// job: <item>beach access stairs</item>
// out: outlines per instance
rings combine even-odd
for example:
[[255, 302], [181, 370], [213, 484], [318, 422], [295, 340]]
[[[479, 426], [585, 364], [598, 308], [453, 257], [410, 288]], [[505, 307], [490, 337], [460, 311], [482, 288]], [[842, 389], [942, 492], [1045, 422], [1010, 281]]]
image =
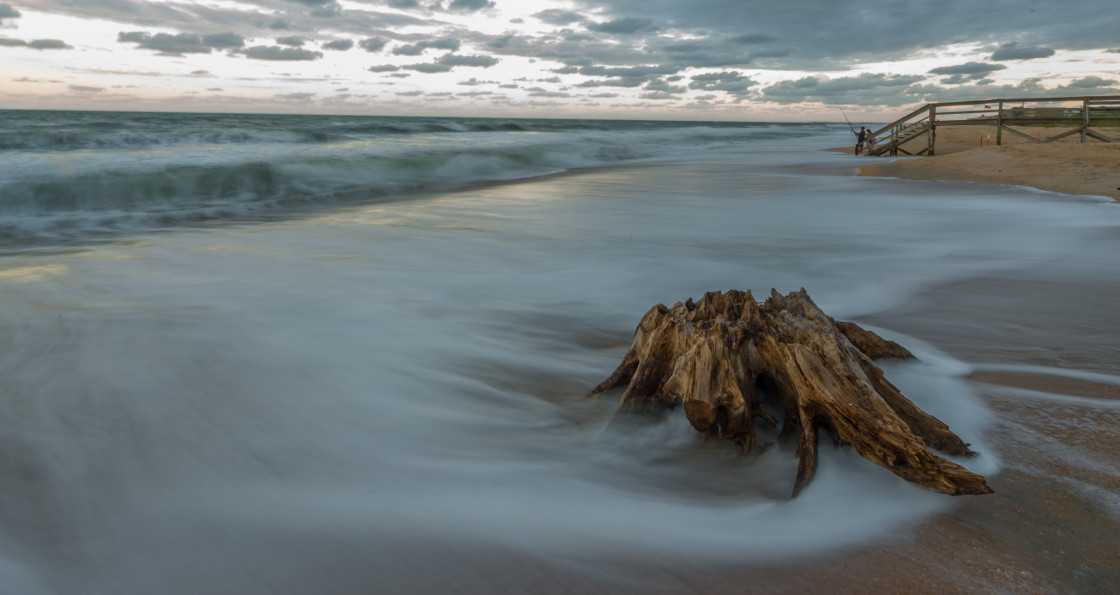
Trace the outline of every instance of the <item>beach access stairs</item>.
[[[1050, 143], [1079, 133], [1082, 144], [1092, 139], [1103, 142], [1120, 142], [1120, 96], [1115, 95], [1045, 98], [991, 99], [972, 101], [929, 103], [870, 134], [879, 141], [866, 152], [870, 155], [935, 155], [937, 130], [941, 126], [971, 126], [994, 127], [996, 145], [1002, 145], [1004, 133], [1015, 135], [1037, 143]], [[1060, 133], [1043, 137], [1043, 132], [1056, 127], [1064, 128]], [[1034, 137], [1023, 131], [1024, 127], [1038, 128]]]

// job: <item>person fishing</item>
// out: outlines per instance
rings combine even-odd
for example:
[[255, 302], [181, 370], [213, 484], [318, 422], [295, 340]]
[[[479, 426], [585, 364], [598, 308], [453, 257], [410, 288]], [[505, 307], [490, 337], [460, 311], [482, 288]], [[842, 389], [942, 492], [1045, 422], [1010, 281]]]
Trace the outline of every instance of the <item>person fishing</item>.
[[857, 142], [855, 146], [854, 153], [856, 155], [860, 155], [864, 144], [867, 138], [867, 132], [865, 128], [861, 126], [860, 131], [856, 133], [853, 128], [852, 133], [857, 135]]

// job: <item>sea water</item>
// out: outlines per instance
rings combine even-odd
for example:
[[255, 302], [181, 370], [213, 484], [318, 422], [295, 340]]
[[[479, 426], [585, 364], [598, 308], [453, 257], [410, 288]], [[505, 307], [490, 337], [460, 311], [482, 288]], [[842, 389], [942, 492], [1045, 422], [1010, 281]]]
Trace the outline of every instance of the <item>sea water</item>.
[[[933, 285], [1026, 269], [1082, 278], [1113, 274], [1120, 215], [1105, 201], [997, 187], [856, 178], [856, 157], [818, 150], [851, 142], [847, 128], [831, 125], [35, 112], [0, 112], [0, 580], [17, 593], [274, 593], [580, 589], [589, 585], [652, 588], [625, 563], [764, 562], [778, 557], [819, 553], [888, 536], [906, 524], [952, 508], [954, 499], [915, 487], [846, 450], [823, 449], [817, 478], [797, 499], [789, 500], [798, 461], [791, 448], [779, 445], [753, 456], [698, 438], [680, 415], [641, 429], [611, 425], [618, 397], [582, 398], [617, 365], [647, 308], [730, 288], [788, 292], [804, 287], [827, 313], [848, 320], [907, 305]], [[944, 420], [980, 453], [962, 463], [981, 474], [999, 471], [998, 453], [983, 438], [990, 414], [963, 378], [970, 367], [916, 338], [876, 328], [913, 350], [920, 361], [887, 366], [888, 378], [920, 406]]]

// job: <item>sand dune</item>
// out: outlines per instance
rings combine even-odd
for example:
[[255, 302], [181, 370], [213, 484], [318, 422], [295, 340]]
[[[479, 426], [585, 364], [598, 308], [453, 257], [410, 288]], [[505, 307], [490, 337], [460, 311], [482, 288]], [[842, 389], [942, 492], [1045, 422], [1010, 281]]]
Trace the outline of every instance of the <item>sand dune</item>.
[[[932, 157], [902, 158], [879, 162], [873, 156], [867, 165], [860, 167], [860, 175], [909, 179], [961, 181], [1028, 186], [1045, 190], [1074, 194], [1106, 196], [1120, 202], [1120, 143], [1106, 143], [1091, 139], [1087, 144], [1080, 144], [1080, 135], [1073, 135], [1053, 143], [1037, 144], [1017, 136], [1005, 134], [1003, 146], [996, 146], [994, 130], [986, 127], [943, 127], [938, 129], [937, 155]], [[980, 140], [990, 134], [992, 143], [981, 148]], [[1042, 136], [1056, 134], [1055, 129], [1041, 129]], [[1117, 132], [1108, 129], [1108, 136], [1120, 136]]]

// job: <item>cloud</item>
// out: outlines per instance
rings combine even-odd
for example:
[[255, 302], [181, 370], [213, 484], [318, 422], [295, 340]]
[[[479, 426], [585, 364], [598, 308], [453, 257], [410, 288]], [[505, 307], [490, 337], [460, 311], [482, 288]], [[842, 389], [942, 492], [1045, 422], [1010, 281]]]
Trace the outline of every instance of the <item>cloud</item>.
[[974, 76], [981, 78], [993, 72], [1006, 69], [1006, 66], [976, 62], [969, 62], [964, 64], [935, 68], [929, 71], [930, 74], [943, 75], [967, 75]]
[[902, 105], [920, 100], [920, 96], [915, 96], [911, 91], [911, 86], [923, 80], [924, 76], [914, 75], [896, 75], [864, 73], [856, 77], [846, 77], [834, 79], [807, 77], [795, 80], [783, 81], [762, 89], [761, 100], [782, 104], [791, 104], [815, 101], [828, 104], [834, 104], [840, 101], [865, 105], [886, 105], [893, 106]]
[[330, 18], [338, 16], [342, 13], [342, 9], [340, 5], [332, 2], [315, 9], [309, 13], [313, 16], [323, 18]]
[[415, 64], [402, 66], [403, 69], [412, 70], [423, 73], [433, 73], [448, 72], [452, 69], [451, 65], [435, 63], [421, 63], [419, 64]]
[[367, 68], [368, 71], [376, 73], [392, 72], [396, 72], [400, 70], [400, 67], [393, 65], [375, 65]]
[[629, 88], [637, 87], [642, 85], [662, 76], [674, 74], [679, 71], [680, 66], [670, 65], [622, 67], [586, 66], [579, 69], [579, 73], [586, 76], [613, 77], [606, 80], [592, 81], [587, 81], [577, 86], [584, 87], [594, 87], [607, 86]]
[[491, 8], [495, 5], [493, 1], [487, 0], [453, 0], [447, 10], [465, 12], [472, 12], [488, 8]]
[[4, 3], [0, 3], [0, 19], [13, 18], [18, 18], [22, 15], [20, 12], [8, 4]]
[[1058, 88], [1072, 91], [1077, 90], [1081, 91], [1096, 90], [1108, 90], [1116, 88], [1120, 83], [1114, 80], [1104, 78], [1095, 76], [1087, 76], [1073, 81], [1070, 83]]
[[32, 48], [41, 50], [46, 49], [74, 49], [62, 40], [54, 39], [36, 39], [28, 42], [28, 46]]
[[401, 55], [414, 56], [419, 55], [428, 49], [441, 49], [455, 51], [459, 49], [461, 44], [460, 40], [455, 38], [446, 37], [438, 39], [423, 41], [414, 44], [397, 46], [390, 51], [396, 55]]
[[1015, 42], [1001, 45], [989, 58], [994, 61], [1026, 60], [1049, 57], [1055, 54], [1055, 50], [1047, 47], [1028, 47], [1020, 46]]
[[402, 9], [418, 8], [420, 5], [418, 0], [388, 0], [387, 5], [393, 8]]
[[315, 93], [305, 92], [292, 92], [294, 93], [277, 94], [273, 95], [273, 98], [278, 100], [287, 102], [306, 103], [313, 99], [316, 95]]
[[486, 42], [486, 46], [495, 49], [500, 49], [508, 47], [513, 39], [513, 34], [503, 36], [494, 38]]
[[449, 66], [485, 67], [490, 67], [495, 65], [500, 61], [492, 56], [480, 55], [469, 55], [447, 54], [438, 58], [437, 63]]
[[368, 38], [363, 40], [358, 43], [359, 47], [363, 48], [368, 52], [380, 52], [385, 46], [387, 42], [385, 39], [375, 38]]
[[180, 55], [190, 53], [209, 53], [214, 49], [232, 49], [244, 47], [244, 37], [232, 32], [204, 35], [185, 33], [173, 35], [165, 33], [158, 33], [154, 35], [146, 32], [134, 31], [118, 33], [117, 42], [136, 43], [140, 49], [147, 49], [170, 55]]
[[36, 39], [29, 42], [24, 40], [8, 38], [0, 38], [0, 46], [19, 47], [28, 47], [32, 49], [42, 50], [65, 49], [72, 49], [74, 48], [61, 40], [55, 39]]
[[101, 87], [92, 86], [76, 85], [69, 85], [69, 89], [77, 93], [102, 93], [105, 89]]
[[686, 88], [682, 86], [675, 86], [664, 80], [655, 80], [645, 85], [644, 90], [668, 94], [682, 94], [687, 92]]
[[316, 60], [322, 58], [323, 54], [319, 52], [297, 48], [274, 46], [253, 46], [245, 50], [244, 53], [249, 59], [280, 61], [307, 61]]
[[426, 63], [422, 64], [410, 64], [400, 67], [411, 71], [415, 71], [419, 73], [424, 73], [428, 74], [437, 73], [444, 73], [451, 72], [451, 65], [447, 64], [431, 63]]
[[549, 9], [533, 14], [532, 16], [543, 22], [554, 25], [560, 26], [583, 22], [587, 19], [581, 14], [570, 11], [558, 9]]
[[335, 40], [321, 44], [323, 49], [342, 51], [350, 50], [355, 45], [353, 41], [348, 39], [342, 39], [338, 40]]
[[691, 89], [707, 91], [723, 91], [737, 95], [745, 93], [749, 88], [756, 85], [755, 81], [739, 72], [729, 71], [694, 75], [689, 85]]
[[593, 31], [610, 34], [631, 35], [642, 31], [653, 30], [655, 28], [651, 19], [628, 17], [609, 21], [602, 23], [593, 23], [588, 25], [587, 28]]
[[291, 24], [283, 18], [278, 18], [277, 20], [269, 24], [268, 27], [275, 30], [287, 30], [291, 28]]
[[[1115, 15], [1115, 0], [1080, 0], [1075, 11], [1060, 2], [1032, 3], [1027, 10], [1021, 0], [987, 0], [981, 8], [960, 0], [921, 4], [908, 3], [887, 5], [873, 0], [851, 0], [844, 2], [786, 2], [726, 0], [597, 0], [594, 5], [596, 20], [623, 19], [638, 16], [672, 29], [677, 42], [687, 39], [708, 39], [750, 49], [729, 40], [768, 43], [761, 38], [741, 38], [747, 35], [763, 35], [783, 39], [794, 52], [766, 59], [765, 67], [787, 70], [843, 70], [859, 64], [916, 56], [930, 49], [940, 49], [951, 43], [970, 41], [994, 45], [1029, 39], [1031, 45], [1064, 50], [1116, 47], [1116, 18], [1085, 18], [1086, 14]], [[639, 34], [632, 45], [649, 47], [648, 62], [667, 61], [654, 46], [655, 37]], [[713, 51], [697, 58], [728, 65], [737, 66]], [[868, 35], [852, 33], [867, 31], [870, 24], [872, 28]], [[993, 20], [982, 15], [999, 15]], [[622, 64], [608, 58], [607, 63]]]
[[296, 36], [287, 36], [285, 37], [280, 37], [276, 38], [276, 44], [294, 47], [299, 47], [304, 45], [305, 41], [302, 37]]
[[757, 34], [748, 34], [732, 37], [728, 40], [734, 43], [744, 45], [750, 45], [759, 44], [777, 41], [777, 38], [769, 35], [755, 33]]
[[943, 84], [954, 85], [962, 84], [967, 82], [988, 80], [987, 76], [994, 72], [1006, 69], [1006, 66], [976, 62], [971, 62], [963, 64], [936, 68], [929, 71], [929, 74], [940, 75], [949, 75], [940, 81]]
[[467, 80], [458, 82], [457, 85], [464, 86], [476, 86], [486, 84], [492, 84], [497, 85], [499, 81], [487, 81], [485, 80], [481, 81], [474, 77]]

